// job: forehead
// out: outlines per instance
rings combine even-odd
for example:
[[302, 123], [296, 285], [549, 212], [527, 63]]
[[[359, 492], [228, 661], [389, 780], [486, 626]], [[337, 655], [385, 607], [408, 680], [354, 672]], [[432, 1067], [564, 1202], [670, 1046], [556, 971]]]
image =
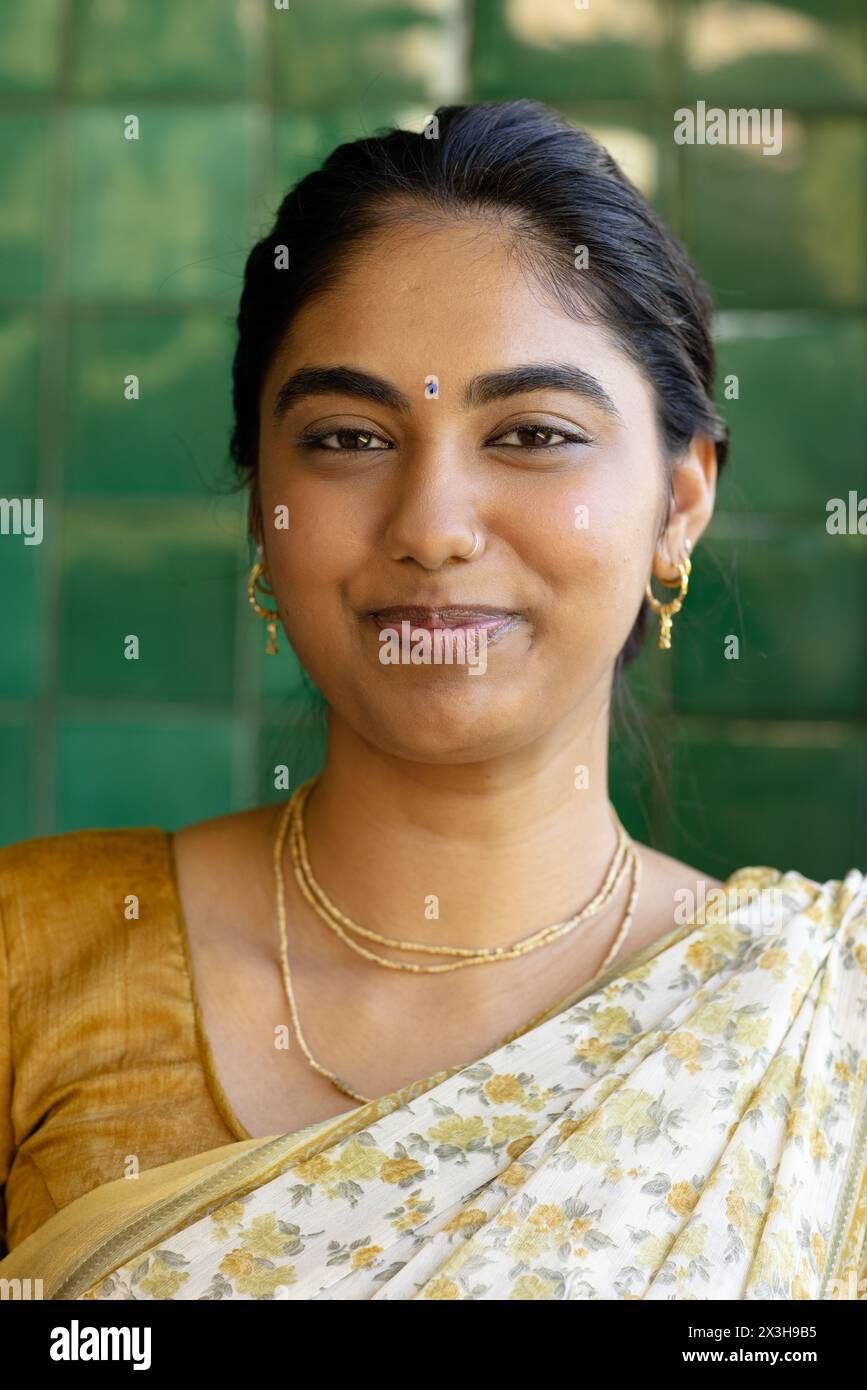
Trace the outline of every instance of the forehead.
[[[647, 405], [647, 387], [607, 326], [587, 312], [571, 311], [559, 304], [512, 233], [487, 220], [389, 226], [370, 235], [346, 260], [329, 288], [301, 307], [267, 375], [274, 390], [286, 372], [307, 362], [347, 362], [400, 384], [433, 374], [458, 386], [477, 373], [542, 361], [569, 361], [593, 373], [614, 393], [635, 397], [636, 405]], [[580, 292], [581, 269], [570, 270], [566, 264], [546, 268], [549, 277], [574, 275], [577, 283], [563, 288]]]

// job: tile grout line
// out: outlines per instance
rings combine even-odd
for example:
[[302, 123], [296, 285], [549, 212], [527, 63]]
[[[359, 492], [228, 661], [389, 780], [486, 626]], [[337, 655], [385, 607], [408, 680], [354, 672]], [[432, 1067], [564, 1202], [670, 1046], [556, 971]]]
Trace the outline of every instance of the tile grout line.
[[41, 639], [36, 716], [38, 735], [34, 740], [32, 767], [33, 787], [33, 822], [38, 835], [52, 834], [57, 826], [58, 731], [63, 559], [62, 542], [63, 483], [65, 438], [63, 402], [67, 376], [69, 336], [69, 309], [63, 289], [67, 272], [70, 219], [69, 130], [65, 100], [74, 38], [74, 13], [71, 0], [64, 0], [59, 26], [58, 106], [51, 118], [46, 228], [44, 243], [42, 331], [39, 397], [39, 485], [43, 496], [48, 498], [54, 513], [46, 530], [36, 606]]

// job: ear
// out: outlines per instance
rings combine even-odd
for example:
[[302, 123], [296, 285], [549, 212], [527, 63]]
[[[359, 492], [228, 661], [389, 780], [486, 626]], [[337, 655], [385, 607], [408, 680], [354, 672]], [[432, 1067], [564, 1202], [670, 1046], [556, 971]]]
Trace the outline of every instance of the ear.
[[255, 546], [260, 559], [264, 558], [264, 543], [260, 501], [257, 483], [255, 479], [251, 485], [248, 501], [248, 533]]
[[677, 566], [695, 546], [710, 521], [715, 503], [717, 472], [716, 448], [712, 440], [703, 435], [695, 435], [684, 455], [672, 466], [671, 496], [667, 521], [654, 553], [653, 574], [660, 580], [676, 583], [679, 577]]

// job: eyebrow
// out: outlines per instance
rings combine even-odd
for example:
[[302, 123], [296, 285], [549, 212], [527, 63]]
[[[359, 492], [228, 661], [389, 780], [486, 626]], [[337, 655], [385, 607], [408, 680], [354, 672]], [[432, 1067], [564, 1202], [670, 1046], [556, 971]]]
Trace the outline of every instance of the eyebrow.
[[585, 397], [619, 420], [620, 415], [611, 397], [599, 381], [589, 373], [573, 365], [564, 363], [543, 363], [522, 366], [477, 376], [468, 383], [464, 397], [466, 406], [482, 405], [521, 393], [544, 390], [563, 390]]
[[[590, 400], [617, 420], [620, 414], [609, 394], [597, 379], [582, 369], [567, 363], [539, 363], [482, 374], [472, 378], [465, 389], [464, 404], [468, 407], [479, 406], [519, 394], [544, 390], [565, 390]], [[342, 366], [301, 368], [283, 383], [276, 395], [273, 412], [278, 421], [299, 401], [309, 396], [335, 394], [354, 396], [406, 414], [411, 407], [406, 395], [384, 379], [363, 371]]]

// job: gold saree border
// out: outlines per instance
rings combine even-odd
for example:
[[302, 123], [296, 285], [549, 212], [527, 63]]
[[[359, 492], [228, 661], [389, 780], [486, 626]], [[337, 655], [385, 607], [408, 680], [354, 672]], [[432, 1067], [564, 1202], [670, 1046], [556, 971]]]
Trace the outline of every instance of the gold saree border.
[[[217, 1173], [200, 1182], [191, 1190], [187, 1188], [147, 1209], [135, 1220], [107, 1239], [74, 1267], [49, 1294], [50, 1299], [74, 1301], [113, 1270], [152, 1245], [205, 1213], [211, 1196], [216, 1201], [226, 1192], [226, 1182], [237, 1183], [253, 1168], [266, 1181], [278, 1176], [286, 1157], [283, 1151], [286, 1137], [264, 1140], [260, 1146], [231, 1161]], [[272, 1161], [273, 1173], [259, 1167], [276, 1148], [280, 1156]], [[239, 1194], [245, 1190], [240, 1187], [235, 1189]], [[202, 1210], [195, 1210], [196, 1203]]]
[[849, 1271], [854, 1270], [857, 1282], [867, 1256], [867, 1079], [860, 1081], [859, 1111], [855, 1127], [855, 1138], [832, 1227], [830, 1247], [818, 1298], [825, 1299], [829, 1282], [833, 1279], [845, 1281]]
[[[863, 1066], [858, 1066], [858, 1095], [853, 1144], [832, 1225], [830, 1244], [818, 1297], [824, 1300], [830, 1280], [845, 1280], [849, 1271], [854, 1269], [857, 1279], [867, 1260], [867, 1075], [863, 1074]], [[851, 901], [851, 897], [843, 906], [838, 900], [838, 910], [843, 914]], [[838, 898], [843, 899], [845, 883], [841, 882]]]

